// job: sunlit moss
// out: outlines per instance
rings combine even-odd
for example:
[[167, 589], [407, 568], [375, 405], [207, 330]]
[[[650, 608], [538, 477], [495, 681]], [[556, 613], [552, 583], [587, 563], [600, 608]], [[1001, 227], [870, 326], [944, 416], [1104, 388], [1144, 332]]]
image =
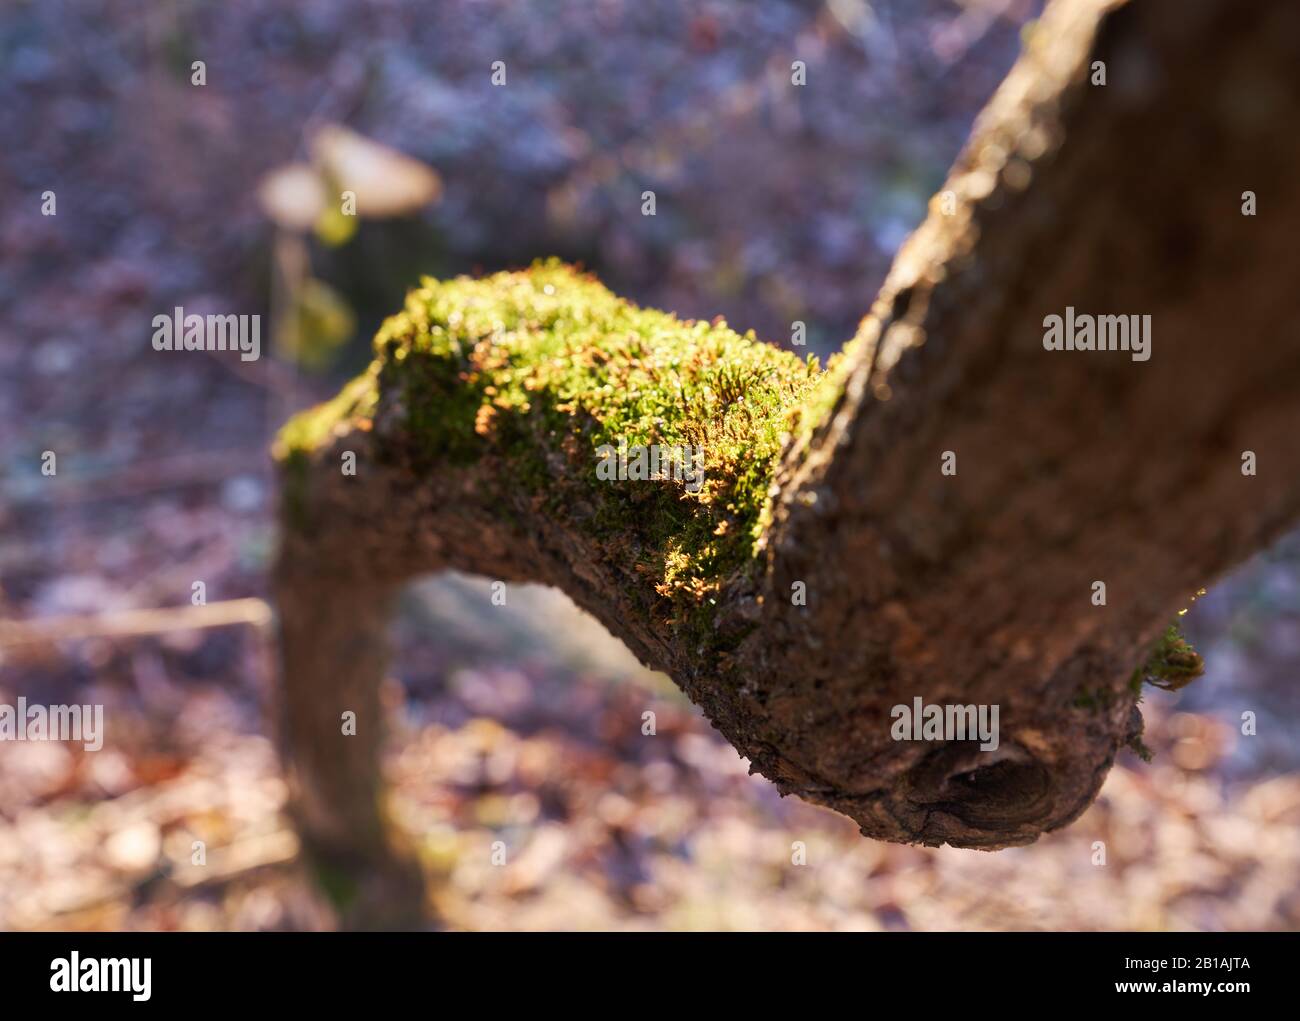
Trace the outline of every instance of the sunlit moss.
[[[1149, 683], [1166, 690], [1178, 690], [1204, 673], [1204, 663], [1202, 658], [1185, 638], [1176, 624], [1170, 624], [1155, 643], [1142, 663], [1133, 670], [1129, 678], [1128, 691], [1140, 703], [1143, 683]], [[1104, 687], [1080, 688], [1073, 701], [1074, 707], [1095, 711], [1112, 708], [1119, 695]], [[1149, 762], [1149, 753], [1139, 740], [1132, 746]]]
[[[374, 364], [334, 400], [294, 419], [281, 434], [280, 456], [312, 451], [341, 427], [367, 424], [381, 396], [403, 410], [402, 457], [430, 470], [492, 457], [503, 486], [523, 487], [547, 513], [564, 517], [600, 540], [604, 555], [618, 566], [651, 578], [675, 621], [704, 623], [709, 605], [727, 579], [751, 561], [776, 463], [790, 432], [827, 404], [817, 396], [827, 377], [813, 357], [806, 360], [715, 323], [687, 321], [619, 299], [594, 279], [552, 259], [522, 271], [441, 282], [426, 278], [377, 333]], [[704, 483], [698, 492], [689, 492], [681, 480], [605, 483], [596, 478], [597, 447], [619, 445], [704, 448]]]
[[275, 458], [283, 460], [297, 453], [310, 452], [328, 441], [335, 431], [366, 421], [373, 414], [377, 397], [376, 379], [377, 365], [372, 365], [366, 372], [352, 380], [332, 399], [296, 415], [283, 427], [277, 439], [273, 452]]
[[1171, 624], [1156, 643], [1144, 664], [1134, 672], [1134, 682], [1138, 687], [1144, 681], [1166, 690], [1178, 690], [1204, 673], [1204, 663], [1202, 657], [1187, 641], [1176, 624]]

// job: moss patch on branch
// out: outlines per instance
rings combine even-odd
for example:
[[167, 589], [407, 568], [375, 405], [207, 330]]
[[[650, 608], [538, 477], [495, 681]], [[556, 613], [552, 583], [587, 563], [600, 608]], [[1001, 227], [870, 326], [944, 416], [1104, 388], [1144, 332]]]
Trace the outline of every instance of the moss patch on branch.
[[[1186, 639], [1176, 622], [1169, 625], [1153, 645], [1143, 662], [1131, 672], [1127, 687], [1128, 693], [1139, 703], [1142, 699], [1142, 687], [1145, 682], [1166, 690], [1178, 690], [1204, 674], [1204, 659]], [[1095, 711], [1111, 708], [1122, 693], [1100, 686], [1079, 688], [1072, 704], [1077, 708]], [[1150, 753], [1141, 742], [1140, 734], [1130, 744], [1146, 761], [1150, 761]]]
[[[710, 605], [728, 578], [751, 562], [777, 460], [800, 419], [825, 403], [817, 397], [830, 378], [818, 364], [729, 329], [725, 323], [687, 321], [619, 299], [594, 279], [552, 259], [522, 271], [441, 282], [426, 278], [408, 296], [403, 310], [384, 322], [375, 340], [376, 361], [334, 400], [295, 418], [282, 432], [277, 453], [288, 461], [311, 452], [343, 428], [368, 428], [378, 408], [400, 408], [403, 457], [428, 471], [493, 458], [504, 486], [522, 487], [540, 510], [567, 518], [597, 539], [608, 561], [651, 580], [672, 622], [708, 627]], [[704, 483], [691, 493], [682, 480], [600, 481], [596, 474], [598, 447], [619, 445], [703, 448]]]
[[1176, 622], [1168, 627], [1152, 649], [1143, 665], [1135, 670], [1132, 681], [1135, 688], [1139, 688], [1143, 681], [1165, 690], [1178, 690], [1204, 674], [1204, 660], [1183, 635]]

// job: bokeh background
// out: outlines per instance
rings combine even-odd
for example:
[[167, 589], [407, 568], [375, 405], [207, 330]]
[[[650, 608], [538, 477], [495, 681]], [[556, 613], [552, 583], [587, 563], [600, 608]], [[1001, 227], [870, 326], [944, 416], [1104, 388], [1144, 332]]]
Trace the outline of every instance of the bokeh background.
[[[267, 627], [256, 623], [77, 638], [77, 619], [189, 604], [194, 581], [204, 581], [209, 603], [264, 595], [275, 536], [270, 440], [288, 412], [325, 397], [367, 358], [368, 336], [419, 276], [498, 270], [554, 253], [584, 263], [619, 293], [690, 318], [721, 316], [785, 345], [794, 319], [806, 322], [810, 351], [835, 351], [868, 307], [898, 243], [919, 221], [980, 108], [1012, 63], [1038, 0], [767, 0], [763, 2], [412, 0], [111, 0], [32, 0], [0, 8], [0, 620], [43, 622], [53, 637], [0, 648], [0, 702], [104, 703], [109, 729], [102, 752], [56, 743], [0, 743], [0, 929], [290, 929], [334, 926], [333, 909], [300, 867], [265, 709], [273, 679]], [[435, 883], [442, 924], [459, 928], [1025, 929], [1295, 929], [1300, 922], [1300, 536], [1289, 537], [1190, 604], [1184, 627], [1209, 662], [1207, 675], [1177, 694], [1148, 690], [1144, 705], [1152, 764], [1124, 754], [1092, 809], [1068, 830], [999, 854], [874, 844], [841, 817], [776, 795], [677, 692], [555, 592], [512, 588], [507, 608], [491, 607], [486, 581], [449, 575], [412, 588], [394, 625], [391, 768], [395, 809]], [[263, 314], [263, 359], [151, 350], [151, 318], [180, 304], [188, 310]], [[371, 182], [371, 206], [345, 222], [317, 201], [340, 176]], [[190, 866], [192, 841], [207, 843], [208, 866]], [[790, 87], [791, 61], [806, 62], [807, 85]], [[507, 867], [488, 864], [495, 840], [509, 847]], [[657, 216], [640, 215], [642, 191], [656, 191]], [[58, 454], [57, 476], [40, 473], [44, 450]], [[43, 192], [57, 193], [57, 216], [41, 216]], [[1244, 711], [1257, 714], [1257, 736], [1240, 734]], [[644, 711], [657, 713], [657, 735], [641, 734]], [[806, 845], [806, 865], [791, 864], [793, 842]], [[506, 63], [506, 85], [491, 84], [496, 60]], [[204, 61], [206, 85], [193, 85], [193, 61]]]

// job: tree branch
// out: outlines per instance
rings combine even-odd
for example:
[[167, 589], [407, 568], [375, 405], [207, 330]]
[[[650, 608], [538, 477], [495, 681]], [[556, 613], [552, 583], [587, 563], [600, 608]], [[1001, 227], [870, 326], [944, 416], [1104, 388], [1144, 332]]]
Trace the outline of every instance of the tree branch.
[[[746, 336], [637, 309], [553, 263], [480, 281], [426, 282], [378, 335], [375, 364], [333, 402], [290, 423], [277, 451], [285, 466], [285, 535], [278, 572], [291, 758], [318, 791], [304, 817], [308, 845], [347, 858], [355, 835], [382, 833], [377, 767], [384, 602], [410, 576], [444, 568], [559, 586], [651, 666], [669, 673], [745, 757], [783, 790], [850, 814], [873, 838], [988, 848], [1024, 843], [1075, 818], [1093, 799], [1119, 747], [1140, 732], [1131, 680], [1147, 645], [1194, 592], [1300, 517], [1300, 480], [1290, 451], [1300, 400], [1296, 312], [1284, 273], [1298, 209], [1296, 138], [1269, 129], [1299, 121], [1300, 22], [1291, 4], [1056, 2], [1035, 29], [1025, 54], [988, 108], [926, 221], [905, 246], [855, 342], [827, 373]], [[998, 705], [1002, 735], [996, 752], [967, 741], [895, 741], [891, 709], [924, 703]], [[704, 448], [707, 482], [695, 493], [680, 480], [600, 482], [597, 451], [615, 442]], [[1045, 350], [1045, 317], [1078, 314], [1151, 316], [1150, 361], [1122, 352]], [[339, 712], [363, 705], [370, 734], [339, 773]], [[1244, 191], [1258, 195], [1259, 216], [1241, 215]], [[1242, 451], [1254, 451], [1259, 473], [1243, 475]], [[1105, 62], [1106, 85], [1088, 83], [1096, 60]], [[1106, 583], [1106, 605], [1093, 605], [1094, 581]], [[348, 451], [356, 456], [356, 476], [339, 470]], [[940, 472], [946, 451], [955, 455], [956, 474]]]

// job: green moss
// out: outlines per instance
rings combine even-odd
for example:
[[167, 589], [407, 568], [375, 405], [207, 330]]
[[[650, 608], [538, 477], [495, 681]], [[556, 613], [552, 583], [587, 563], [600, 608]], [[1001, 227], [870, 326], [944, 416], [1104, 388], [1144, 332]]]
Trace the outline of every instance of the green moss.
[[[1166, 690], [1177, 690], [1204, 673], [1204, 661], [1183, 635], [1175, 622], [1164, 631], [1144, 660], [1131, 674], [1127, 686], [1130, 694], [1140, 701], [1143, 683], [1149, 683]], [[1095, 711], [1112, 707], [1116, 697], [1108, 688], [1080, 688], [1073, 701], [1075, 707]]]
[[282, 498], [282, 506], [287, 524], [293, 529], [304, 530], [310, 522], [310, 509], [307, 493], [309, 464], [306, 452], [301, 448], [292, 448], [285, 451], [281, 460]]
[[277, 439], [274, 454], [280, 461], [311, 453], [325, 443], [338, 428], [367, 421], [374, 412], [377, 396], [375, 381], [377, 365], [372, 365], [368, 370], [348, 383], [336, 397], [293, 417], [282, 429]]
[[1073, 707], [1095, 712], [1108, 707], [1112, 701], [1112, 697], [1106, 689], [1100, 688], [1080, 688], [1072, 702]]
[[325, 894], [338, 912], [346, 912], [356, 901], [360, 890], [356, 879], [345, 870], [314, 858], [308, 863], [318, 886]]
[[[818, 364], [730, 330], [725, 324], [687, 321], [619, 299], [595, 280], [553, 260], [536, 263], [529, 270], [441, 282], [426, 278], [377, 333], [374, 364], [333, 401], [296, 418], [281, 434], [280, 456], [315, 449], [343, 425], [367, 427], [379, 394], [393, 395], [405, 415], [403, 458], [428, 469], [494, 458], [493, 474], [508, 486], [528, 492], [532, 505], [589, 532], [611, 563], [652, 580], [667, 618], [702, 634], [710, 628], [712, 603], [727, 580], [752, 561], [777, 460], [790, 433], [826, 408], [829, 376]], [[682, 480], [607, 482], [596, 478], [597, 448], [620, 445], [704, 448], [704, 483], [696, 493]]]
[[377, 399], [375, 376], [377, 366], [372, 365], [370, 369], [347, 384], [336, 397], [293, 417], [282, 429], [273, 448], [273, 454], [280, 463], [283, 490], [282, 507], [286, 522], [291, 528], [303, 529], [309, 524], [311, 510], [307, 493], [309, 461], [312, 453], [326, 444], [336, 431], [351, 426], [368, 427]]
[[[1167, 690], [1177, 690], [1204, 673], [1204, 661], [1182, 634], [1176, 623], [1169, 626], [1157, 641], [1142, 664], [1132, 671], [1127, 685], [1129, 693], [1137, 702], [1141, 703], [1143, 683], [1150, 683]], [[1094, 712], [1113, 707], [1119, 696], [1105, 687], [1080, 688], [1073, 701], [1074, 707]], [[1153, 754], [1144, 742], [1141, 730], [1128, 739], [1126, 745], [1147, 762], [1152, 762]]]
[[1126, 746], [1141, 758], [1145, 763], [1151, 763], [1154, 758], [1154, 754], [1148, 746], [1144, 742], [1142, 734], [1138, 733], [1130, 737], [1126, 743]]
[[1176, 623], [1170, 625], [1156, 643], [1144, 663], [1135, 670], [1130, 683], [1138, 691], [1143, 681], [1166, 690], [1178, 690], [1204, 673], [1204, 662], [1202, 658], [1184, 637]]

